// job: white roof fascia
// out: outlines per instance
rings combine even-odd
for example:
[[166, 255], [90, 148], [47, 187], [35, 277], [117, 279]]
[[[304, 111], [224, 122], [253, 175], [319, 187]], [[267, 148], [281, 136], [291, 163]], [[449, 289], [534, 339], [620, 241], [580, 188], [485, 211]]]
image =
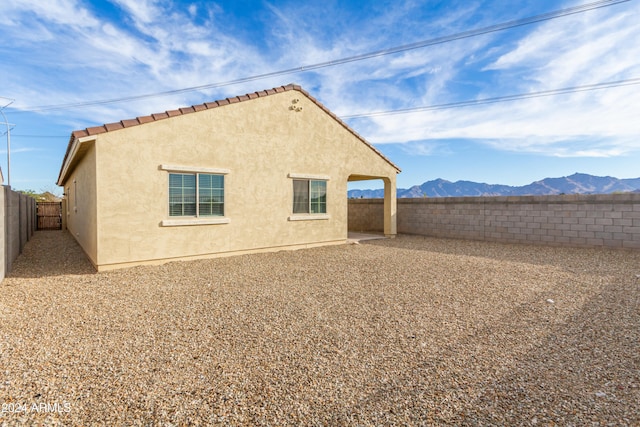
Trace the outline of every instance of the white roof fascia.
[[62, 186], [64, 181], [63, 180], [66, 176], [68, 172], [69, 167], [72, 161], [75, 157], [81, 145], [87, 142], [93, 141], [94, 143], [97, 138], [96, 134], [83, 137], [74, 139], [69, 155], [66, 160], [58, 181], [56, 185]]

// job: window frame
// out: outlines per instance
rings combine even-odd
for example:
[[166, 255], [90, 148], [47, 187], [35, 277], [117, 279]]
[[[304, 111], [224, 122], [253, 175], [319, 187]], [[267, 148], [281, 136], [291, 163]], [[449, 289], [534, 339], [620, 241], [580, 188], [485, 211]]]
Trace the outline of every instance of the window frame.
[[66, 198], [67, 202], [65, 205], [66, 207], [66, 215], [69, 216], [71, 215], [71, 205], [74, 198], [72, 198], [71, 193], [71, 187], [70, 185], [66, 187], [66, 191], [64, 194]]
[[77, 205], [77, 181], [74, 177], [73, 182], [73, 209], [76, 214], [78, 210]]
[[[288, 176], [292, 181], [291, 187], [292, 189], [292, 201], [290, 205], [290, 209], [291, 214], [288, 218], [289, 221], [324, 220], [331, 219], [328, 210], [328, 194], [330, 177], [325, 175], [315, 175], [305, 174], [289, 173]], [[307, 185], [307, 212], [295, 212], [295, 181], [306, 181]], [[322, 182], [324, 185], [324, 212], [313, 212], [312, 182]]]
[[[228, 183], [227, 175], [231, 173], [229, 169], [213, 168], [206, 168], [166, 165], [160, 165], [159, 169], [167, 172], [167, 190], [166, 217], [161, 222], [161, 226], [207, 225], [218, 224], [226, 224], [231, 221], [226, 215], [226, 191]], [[171, 215], [170, 210], [170, 184], [171, 174], [193, 175], [195, 178], [195, 215], [184, 215], [186, 216]], [[209, 175], [222, 176], [222, 215], [200, 215], [200, 175]]]
[[[168, 216], [171, 218], [198, 218], [198, 183], [199, 175], [196, 173], [174, 172], [168, 172], [169, 195], [168, 200]], [[173, 189], [179, 189], [181, 193], [180, 195], [173, 194]], [[180, 185], [173, 185], [174, 180], [179, 177]], [[173, 200], [174, 197], [180, 197], [180, 201], [176, 203]], [[181, 212], [178, 214], [173, 214], [177, 207]], [[193, 211], [193, 215], [187, 214], [186, 210]], [[187, 198], [192, 199], [192, 201], [187, 201]], [[187, 184], [187, 178], [190, 182]]]

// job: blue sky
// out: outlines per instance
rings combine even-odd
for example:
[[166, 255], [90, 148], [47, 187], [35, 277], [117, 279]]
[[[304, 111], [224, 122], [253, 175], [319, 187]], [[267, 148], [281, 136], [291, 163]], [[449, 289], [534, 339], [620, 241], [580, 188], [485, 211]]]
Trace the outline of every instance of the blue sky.
[[[58, 191], [55, 183], [71, 131], [296, 82], [340, 117], [363, 113], [404, 109], [640, 78], [640, 1], [632, 0], [529, 25], [339, 65], [212, 88], [128, 101], [35, 111], [37, 107], [118, 99], [224, 82], [335, 60], [436, 38], [594, 2], [590, 0], [570, 1], [399, 0], [395, 1], [232, 1], [206, 2], [170, 0], [3, 0], [0, 4], [0, 97], [1, 105], [14, 102], [3, 110], [11, 124], [11, 184], [13, 188]], [[344, 119], [348, 124], [378, 148], [402, 169], [397, 186], [404, 188], [437, 178], [521, 185], [547, 177], [565, 176], [578, 172], [627, 178], [640, 177], [640, 84], [466, 107]], [[0, 139], [0, 165], [7, 181], [6, 135]], [[376, 181], [360, 183], [353, 188], [376, 188], [382, 186]]]

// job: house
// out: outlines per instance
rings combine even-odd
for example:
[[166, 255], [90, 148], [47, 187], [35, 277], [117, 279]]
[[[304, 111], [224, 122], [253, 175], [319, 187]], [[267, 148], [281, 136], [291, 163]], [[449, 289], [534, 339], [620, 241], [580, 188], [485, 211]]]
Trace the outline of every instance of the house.
[[385, 187], [384, 232], [388, 237], [396, 234], [396, 176], [401, 170], [298, 85], [289, 85], [213, 102], [72, 132], [57, 182], [65, 193], [64, 225], [76, 239], [98, 271], [135, 265], [273, 250], [300, 248], [347, 242], [347, 181], [382, 179]]

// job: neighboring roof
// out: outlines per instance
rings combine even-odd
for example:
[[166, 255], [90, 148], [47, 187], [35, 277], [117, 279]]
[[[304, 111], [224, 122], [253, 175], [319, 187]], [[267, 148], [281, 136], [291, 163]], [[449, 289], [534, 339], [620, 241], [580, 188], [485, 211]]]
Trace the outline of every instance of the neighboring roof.
[[66, 164], [72, 160], [69, 158], [73, 145], [78, 139], [140, 125], [173, 117], [197, 112], [233, 104], [288, 91], [297, 91], [303, 94], [329, 115], [351, 133], [369, 147], [399, 172], [399, 168], [372, 145], [350, 127], [326, 107], [298, 85], [294, 84], [290, 84], [285, 86], [281, 86], [271, 89], [260, 91], [216, 101], [173, 110], [169, 110], [162, 113], [158, 113], [94, 127], [90, 127], [83, 130], [77, 130], [72, 132], [62, 164], [59, 176], [58, 183], [61, 184], [62, 175]]

